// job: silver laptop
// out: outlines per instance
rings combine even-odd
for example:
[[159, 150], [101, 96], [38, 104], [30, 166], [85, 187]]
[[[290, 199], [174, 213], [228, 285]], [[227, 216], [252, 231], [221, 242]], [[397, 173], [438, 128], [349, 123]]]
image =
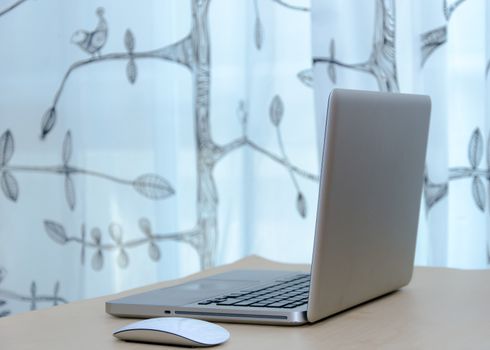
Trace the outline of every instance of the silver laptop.
[[430, 98], [426, 96], [335, 89], [330, 94], [326, 127], [312, 262], [310, 274], [292, 271], [236, 270], [175, 286], [151, 291], [107, 302], [105, 311], [115, 316], [148, 318], [166, 316], [181, 316], [217, 321], [287, 325], [297, 325], [316, 321], [398, 289], [409, 283], [412, 274], [430, 116]]

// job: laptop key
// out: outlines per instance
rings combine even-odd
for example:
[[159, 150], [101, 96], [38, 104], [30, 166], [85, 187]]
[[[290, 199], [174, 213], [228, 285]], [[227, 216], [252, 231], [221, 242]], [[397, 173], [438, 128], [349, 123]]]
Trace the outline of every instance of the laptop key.
[[260, 301], [256, 299], [251, 299], [249, 300], [241, 301], [234, 304], [232, 305], [235, 306], [248, 306], [254, 303]]
[[227, 300], [220, 302], [217, 303], [218, 306], [228, 306], [233, 305], [241, 301], [238, 300], [230, 299], [228, 300]]
[[226, 299], [244, 300], [249, 299], [252, 297], [248, 295], [241, 295], [243, 296], [229, 297]]
[[271, 302], [265, 301], [262, 302], [258, 302], [248, 305], [250, 307], [264, 307]]
[[277, 308], [275, 307], [279, 308], [291, 303], [290, 301], [286, 300], [284, 301], [280, 301], [266, 305], [266, 307]]

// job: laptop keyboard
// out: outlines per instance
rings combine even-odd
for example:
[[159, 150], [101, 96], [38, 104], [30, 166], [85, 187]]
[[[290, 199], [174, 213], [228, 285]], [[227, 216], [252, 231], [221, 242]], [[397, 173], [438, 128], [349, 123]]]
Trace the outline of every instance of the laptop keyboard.
[[299, 274], [287, 279], [278, 281], [271, 285], [263, 286], [257, 288], [244, 290], [243, 291], [231, 293], [227, 295], [199, 302], [197, 303], [201, 305], [234, 306], [235, 307], [256, 307], [279, 308], [294, 308], [302, 305], [307, 304], [309, 291], [310, 279], [310, 274]]

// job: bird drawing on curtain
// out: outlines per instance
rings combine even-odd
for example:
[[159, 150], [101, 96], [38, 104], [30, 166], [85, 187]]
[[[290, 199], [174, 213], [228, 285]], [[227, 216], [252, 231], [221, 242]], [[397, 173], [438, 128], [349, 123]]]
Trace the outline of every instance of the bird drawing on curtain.
[[107, 40], [108, 32], [108, 28], [107, 23], [104, 17], [104, 9], [99, 7], [96, 11], [99, 21], [96, 27], [93, 31], [78, 30], [72, 35], [71, 42], [77, 45], [84, 51], [92, 55], [92, 56], [99, 55], [100, 57], [100, 51], [105, 44]]

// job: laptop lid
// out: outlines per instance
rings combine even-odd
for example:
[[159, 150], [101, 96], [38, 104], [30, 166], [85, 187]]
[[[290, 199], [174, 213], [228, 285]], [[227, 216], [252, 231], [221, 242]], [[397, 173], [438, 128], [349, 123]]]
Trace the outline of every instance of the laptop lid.
[[334, 89], [330, 94], [324, 144], [311, 274], [311, 281], [307, 314], [308, 321], [313, 322], [399, 288], [409, 283], [412, 275], [430, 115], [430, 100], [428, 96]]

